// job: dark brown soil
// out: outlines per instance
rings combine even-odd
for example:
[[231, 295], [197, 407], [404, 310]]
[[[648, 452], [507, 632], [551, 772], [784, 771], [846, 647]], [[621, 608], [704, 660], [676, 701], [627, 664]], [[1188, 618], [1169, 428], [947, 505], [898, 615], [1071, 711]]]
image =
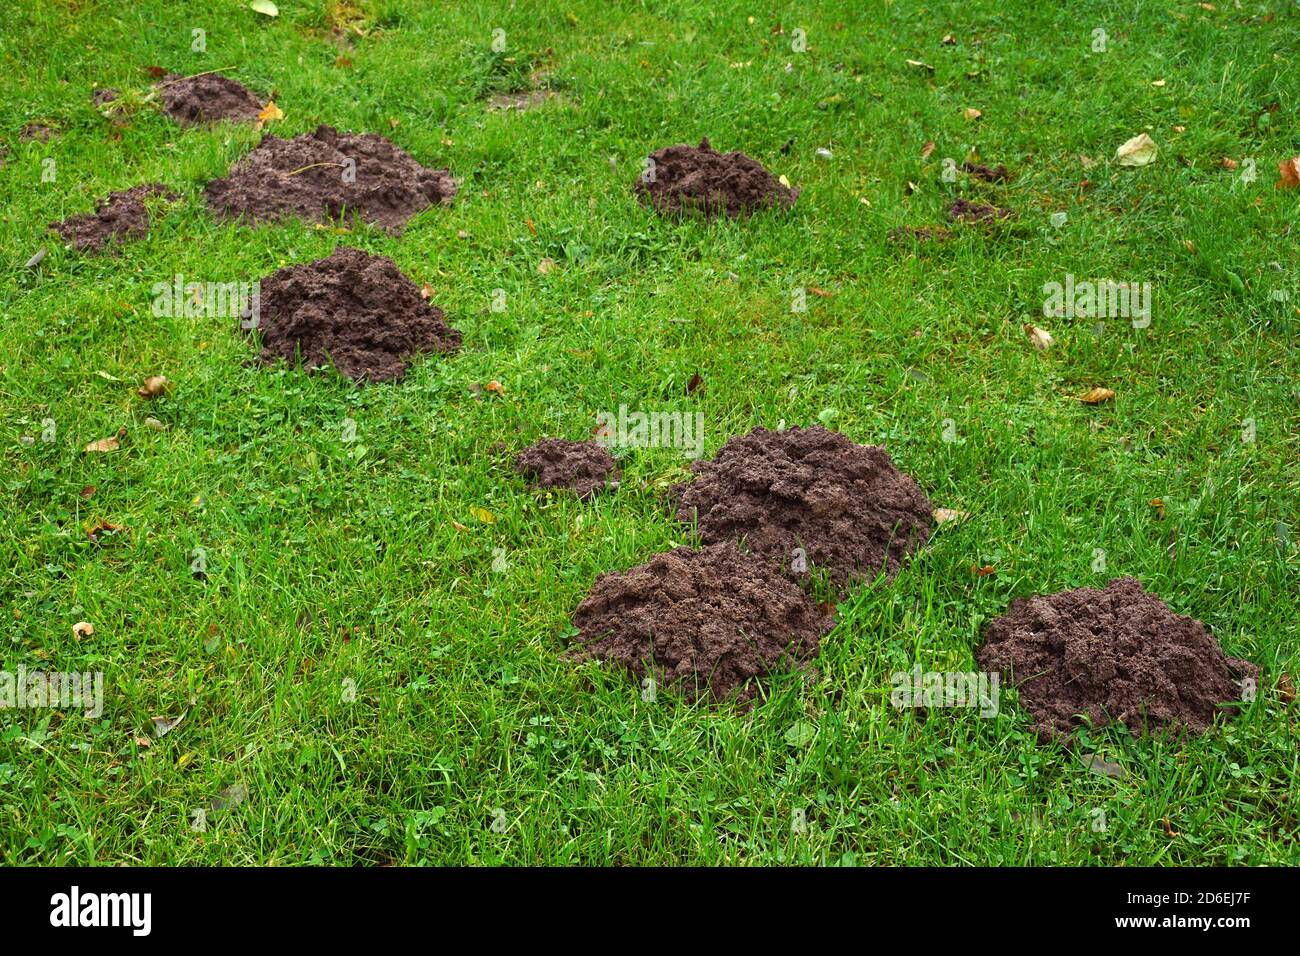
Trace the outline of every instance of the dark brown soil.
[[234, 122], [255, 122], [263, 107], [261, 99], [237, 81], [218, 73], [207, 73], [188, 77], [170, 73], [156, 84], [161, 96], [164, 111], [184, 125], [191, 126], [208, 124], [226, 120]]
[[775, 207], [789, 209], [795, 202], [800, 191], [784, 186], [759, 163], [740, 152], [722, 154], [713, 150], [705, 137], [698, 148], [679, 144], [651, 153], [653, 164], [637, 181], [635, 189], [640, 200], [651, 205], [663, 215], [677, 215], [698, 212], [710, 217], [721, 215], [736, 217]]
[[96, 106], [101, 106], [114, 101], [119, 98], [120, 93], [117, 89], [108, 87], [101, 87], [95, 89], [92, 93], [92, 99]]
[[582, 499], [587, 499], [606, 485], [607, 477], [612, 485], [617, 485], [620, 474], [609, 451], [597, 441], [573, 441], [561, 439], [543, 439], [519, 453], [514, 460], [515, 470], [531, 479], [538, 488], [570, 488]]
[[1006, 165], [1000, 164], [994, 168], [970, 162], [963, 162], [961, 169], [975, 179], [988, 183], [1002, 183], [1009, 182], [1011, 177]]
[[137, 239], [147, 235], [150, 224], [150, 216], [144, 200], [154, 196], [176, 199], [180, 198], [161, 184], [154, 183], [137, 186], [125, 191], [110, 193], [107, 199], [101, 202], [93, 213], [75, 215], [59, 222], [51, 223], [49, 227], [60, 235], [68, 245], [79, 251], [100, 251], [111, 240]]
[[30, 123], [23, 126], [19, 132], [19, 139], [23, 142], [36, 142], [47, 143], [57, 132], [54, 128], [47, 125], [36, 123]]
[[618, 663], [639, 681], [649, 676], [663, 686], [674, 686], [690, 700], [722, 701], [734, 694], [742, 704], [758, 694], [767, 674], [804, 665], [819, 654], [821, 638], [834, 623], [801, 588], [783, 578], [763, 562], [727, 543], [699, 549], [681, 548], [655, 555], [645, 564], [623, 572], [601, 574], [573, 615], [580, 645], [573, 655]]
[[1015, 218], [1015, 213], [1010, 210], [982, 203], [973, 202], [963, 198], [958, 198], [949, 209], [948, 214], [950, 219], [957, 222], [970, 223], [989, 223], [1008, 220]]
[[1120, 720], [1135, 734], [1208, 730], [1216, 714], [1243, 697], [1237, 678], [1258, 678], [1258, 668], [1243, 660], [1226, 657], [1201, 622], [1175, 613], [1132, 578], [1116, 578], [1103, 589], [1083, 588], [1013, 601], [1007, 613], [991, 622], [976, 656], [983, 670], [1001, 672], [1004, 680], [1018, 688], [1020, 704], [1030, 712], [1040, 738], [1067, 737], [1084, 722], [1078, 715], [1085, 714], [1095, 728]]
[[342, 246], [327, 258], [282, 269], [260, 282], [261, 359], [269, 364], [281, 359], [315, 368], [333, 364], [340, 373], [356, 380], [381, 381], [401, 379], [411, 358], [424, 352], [452, 352], [459, 348], [462, 335], [445, 323], [442, 311], [422, 298], [419, 287], [399, 271], [393, 260]]
[[899, 227], [891, 230], [888, 234], [888, 239], [893, 242], [917, 241], [921, 243], [936, 242], [946, 242], [954, 237], [954, 233], [945, 227], [939, 226], [931, 227]]
[[320, 223], [352, 214], [397, 235], [412, 216], [435, 203], [451, 203], [457, 187], [447, 170], [428, 169], [381, 135], [340, 133], [325, 125], [289, 140], [267, 134], [252, 151], [232, 167], [229, 176], [207, 183], [207, 202], [215, 216], [259, 222], [295, 217]]
[[852, 579], [872, 576], [883, 567], [892, 578], [906, 556], [925, 544], [930, 532], [932, 506], [915, 481], [897, 469], [883, 448], [856, 444], [842, 434], [815, 426], [778, 431], [757, 428], [747, 435], [730, 439], [712, 460], [693, 462], [696, 480], [671, 489], [678, 503], [677, 518], [687, 523], [698, 516], [699, 533], [705, 544], [743, 539], [749, 549], [798, 579], [815, 567], [824, 569], [835, 584], [842, 588]]

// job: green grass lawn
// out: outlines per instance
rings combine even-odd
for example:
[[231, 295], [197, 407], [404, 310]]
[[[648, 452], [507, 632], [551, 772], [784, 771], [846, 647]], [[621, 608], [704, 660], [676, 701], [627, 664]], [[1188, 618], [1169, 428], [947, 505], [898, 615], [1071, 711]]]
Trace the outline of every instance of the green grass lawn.
[[[1278, 675], [1297, 672], [1297, 332], [1300, 327], [1300, 192], [1275, 189], [1278, 162], [1300, 153], [1295, 74], [1300, 12], [1293, 2], [910, 2], [436, 4], [379, 0], [348, 5], [283, 0], [274, 20], [233, 1], [37, 2], [13, 5], [0, 28], [0, 251], [0, 667], [105, 673], [103, 715], [17, 709], [0, 715], [0, 860], [44, 864], [1279, 864], [1299, 862], [1298, 707], [1276, 691]], [[690, 706], [666, 690], [647, 703], [625, 675], [563, 658], [570, 615], [596, 576], [695, 540], [662, 499], [688, 462], [670, 449], [628, 452], [620, 490], [589, 502], [529, 491], [503, 457], [544, 436], [587, 438], [598, 411], [619, 407], [704, 412], [706, 453], [757, 425], [826, 423], [860, 442], [881, 443], [938, 506], [963, 510], [893, 582], [861, 587], [841, 603], [812, 680], [778, 678], [751, 712]], [[971, 671], [983, 626], [1015, 597], [1104, 582], [1130, 574], [1264, 670], [1258, 696], [1238, 720], [1184, 743], [1096, 730], [1074, 750], [1038, 743], [1011, 693], [993, 720], [967, 710], [898, 713], [888, 703], [890, 673], [911, 668]], [[212, 220], [202, 190], [259, 140], [249, 126], [184, 130], [146, 103], [150, 65], [186, 73], [222, 69], [285, 111], [271, 131], [372, 130], [464, 181], [455, 205], [418, 214], [402, 236], [291, 223], [245, 229]], [[152, 315], [155, 281], [249, 281], [327, 254], [340, 242], [392, 257], [465, 334], [460, 354], [419, 360], [400, 384], [359, 386], [337, 376], [261, 367], [233, 322]], [[740, 222], [661, 221], [631, 191], [648, 151], [701, 138], [750, 154], [803, 190], [794, 211]], [[184, 194], [145, 239], [100, 256], [66, 251], [45, 225], [146, 180]], [[1043, 316], [1044, 285], [1067, 276], [1152, 283], [1152, 324]], [[939, 224], [959, 194], [1016, 209], [1014, 223], [927, 246], [886, 242], [890, 228]], [[974, 159], [1015, 172], [1009, 186], [943, 180], [944, 161]], [[527, 88], [531, 78], [559, 95], [526, 113], [489, 110], [492, 94]], [[1115, 148], [1144, 130], [1160, 145], [1154, 165], [1120, 168]], [[115, 124], [91, 103], [94, 85], [123, 89], [129, 109]], [[169, 396], [146, 402], [135, 387], [158, 373], [175, 383]], [[58, 128], [49, 143], [20, 141], [19, 128], [34, 121]], [[81, 448], [125, 428], [121, 451], [94, 455]], [[1119, 778], [1089, 771], [1083, 751], [1122, 765]], [[1045, 326], [1056, 343], [1035, 350], [1023, 323]], [[830, 292], [792, 313], [792, 289]], [[213, 798], [242, 785], [248, 798], [212, 811]], [[1096, 407], [1076, 398], [1097, 385], [1117, 394]], [[86, 529], [105, 520], [124, 529], [92, 543]], [[206, 579], [190, 573], [195, 548], [206, 550]], [[158, 739], [151, 717], [185, 720]]]

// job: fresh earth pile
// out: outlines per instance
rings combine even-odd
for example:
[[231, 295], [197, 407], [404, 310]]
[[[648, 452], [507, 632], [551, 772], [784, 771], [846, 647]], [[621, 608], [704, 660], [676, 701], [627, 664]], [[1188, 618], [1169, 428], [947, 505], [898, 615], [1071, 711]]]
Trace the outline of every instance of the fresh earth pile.
[[1018, 688], [1020, 702], [1031, 714], [1041, 740], [1068, 736], [1087, 719], [1095, 728], [1120, 720], [1135, 734], [1208, 730], [1216, 714], [1243, 698], [1239, 678], [1258, 679], [1258, 668], [1243, 660], [1227, 657], [1200, 621], [1175, 613], [1132, 578], [1117, 578], [1103, 589], [1083, 588], [1013, 601], [1007, 613], [990, 623], [976, 658], [983, 670], [1000, 672], [1004, 679]]
[[327, 258], [281, 269], [261, 282], [258, 327], [261, 333], [261, 360], [270, 363], [281, 359], [314, 367], [334, 364], [340, 373], [354, 379], [381, 381], [399, 379], [405, 374], [409, 359], [423, 352], [452, 352], [460, 347], [461, 333], [445, 324], [442, 311], [424, 300], [418, 287], [388, 258], [341, 246]]
[[613, 458], [605, 447], [596, 441], [573, 441], [561, 439], [543, 439], [519, 453], [514, 460], [515, 470], [531, 479], [538, 488], [570, 488], [582, 499], [586, 499], [605, 486], [607, 478], [612, 473], [611, 483], [617, 485], [619, 474]]
[[799, 192], [782, 184], [759, 163], [740, 152], [722, 154], [712, 150], [706, 137], [698, 147], [675, 145], [653, 152], [635, 188], [639, 199], [667, 216], [700, 211], [707, 217], [725, 214], [733, 218], [771, 207], [789, 208], [794, 204]]
[[798, 575], [814, 567], [824, 569], [837, 586], [843, 587], [852, 579], [872, 576], [883, 568], [892, 578], [907, 555], [924, 545], [930, 533], [932, 506], [915, 481], [897, 469], [883, 448], [856, 444], [842, 434], [817, 426], [778, 431], [756, 428], [747, 435], [730, 439], [712, 460], [693, 463], [694, 481], [673, 487], [679, 521], [697, 520], [700, 535], [705, 544], [743, 539], [748, 548], [776, 566]]
[[288, 140], [267, 134], [256, 147], [232, 167], [229, 175], [206, 184], [207, 203], [215, 216], [259, 222], [295, 217], [319, 223], [352, 214], [397, 235], [412, 216], [435, 203], [450, 203], [457, 190], [449, 171], [426, 168], [387, 139], [374, 133], [348, 134], [323, 125], [312, 132]]
[[803, 665], [820, 653], [820, 639], [834, 623], [799, 586], [781, 577], [774, 569], [728, 542], [695, 550], [685, 547], [656, 555], [647, 563], [622, 573], [600, 574], [572, 618], [579, 631], [575, 656], [616, 662], [637, 678], [674, 686], [690, 699], [725, 700], [734, 693], [742, 703], [758, 694], [766, 674]]
[[225, 120], [236, 122], [252, 122], [257, 120], [262, 109], [262, 104], [258, 97], [240, 83], [219, 73], [205, 73], [187, 77], [171, 73], [156, 84], [160, 94], [164, 111], [185, 126], [202, 125]]
[[58, 233], [68, 245], [79, 251], [99, 251], [111, 240], [134, 239], [147, 235], [150, 224], [150, 216], [144, 201], [154, 196], [163, 196], [170, 199], [179, 198], [162, 184], [153, 183], [137, 186], [125, 191], [110, 193], [107, 199], [101, 202], [93, 213], [76, 215], [59, 222], [51, 223], [49, 228]]

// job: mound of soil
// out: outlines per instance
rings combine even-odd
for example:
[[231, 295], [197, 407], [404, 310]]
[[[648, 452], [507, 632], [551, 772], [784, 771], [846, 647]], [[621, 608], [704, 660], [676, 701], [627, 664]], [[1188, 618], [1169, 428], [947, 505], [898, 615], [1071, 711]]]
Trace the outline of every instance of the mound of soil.
[[208, 124], [226, 120], [234, 122], [255, 122], [263, 107], [261, 100], [240, 83], [219, 73], [206, 73], [188, 77], [170, 73], [156, 84], [161, 96], [164, 111], [184, 125], [191, 126]]
[[1120, 720], [1135, 734], [1154, 733], [1167, 729], [1176, 734], [1207, 731], [1217, 713], [1243, 698], [1237, 678], [1258, 678], [1258, 668], [1243, 660], [1227, 657], [1201, 622], [1174, 612], [1133, 578], [1116, 578], [1103, 589], [1083, 588], [1014, 600], [1007, 613], [991, 622], [976, 656], [982, 670], [999, 672], [1018, 689], [1020, 702], [1031, 714], [1040, 739], [1069, 736], [1085, 715], [1095, 728]]
[[247, 155], [232, 167], [228, 176], [207, 183], [207, 203], [215, 216], [260, 222], [297, 216], [307, 221], [321, 222], [352, 214], [397, 235], [412, 216], [434, 203], [450, 203], [457, 188], [447, 169], [428, 169], [379, 134], [347, 134], [323, 125], [312, 132], [287, 140], [269, 134]]
[[696, 550], [685, 547], [655, 555], [649, 562], [621, 573], [601, 574], [575, 612], [572, 621], [579, 631], [574, 656], [616, 662], [640, 681], [649, 676], [662, 685], [675, 687], [690, 700], [722, 701], [735, 694], [738, 701], [747, 702], [759, 693], [765, 675], [803, 665], [819, 654], [821, 638], [834, 623], [800, 587], [786, 580], [760, 560], [727, 543]]
[[635, 189], [640, 200], [651, 205], [661, 214], [672, 215], [700, 212], [709, 217], [725, 214], [734, 218], [772, 207], [791, 208], [800, 191], [784, 186], [759, 163], [740, 152], [721, 154], [712, 149], [706, 137], [698, 147], [675, 145], [654, 152], [649, 157], [652, 162], [636, 183]]
[[354, 379], [381, 381], [400, 379], [406, 372], [409, 359], [422, 352], [454, 352], [460, 345], [461, 333], [445, 324], [443, 312], [422, 298], [419, 287], [399, 271], [392, 259], [341, 246], [325, 259], [284, 268], [261, 281], [258, 328], [261, 334], [261, 359], [269, 364], [281, 359], [315, 368], [332, 364], [343, 374]]
[[612, 472], [611, 484], [617, 485], [620, 474], [611, 455], [605, 447], [596, 441], [573, 441], [561, 439], [543, 439], [519, 453], [514, 460], [515, 470], [531, 479], [538, 488], [570, 488], [582, 499], [586, 499], [605, 486], [607, 478]]
[[1010, 210], [982, 203], [973, 202], [963, 198], [958, 198], [948, 210], [949, 218], [954, 221], [968, 223], [989, 223], [1008, 220], [1015, 218], [1015, 213]]
[[777, 431], [757, 428], [747, 435], [730, 439], [712, 460], [693, 462], [696, 480], [671, 489], [678, 503], [677, 518], [687, 523], [695, 518], [705, 544], [742, 539], [752, 551], [798, 578], [815, 566], [825, 570], [840, 588], [854, 578], [872, 576], [882, 568], [892, 578], [906, 556], [927, 542], [933, 507], [914, 480], [897, 469], [883, 448], [856, 444], [842, 434], [817, 426]]
[[961, 169], [975, 179], [989, 183], [1002, 183], [1009, 182], [1011, 177], [1007, 168], [1003, 163], [993, 168], [967, 161], [963, 163]]
[[30, 123], [23, 126], [19, 132], [19, 139], [23, 142], [36, 142], [47, 143], [57, 132], [52, 126], [36, 123]]
[[152, 183], [137, 186], [125, 191], [110, 193], [107, 199], [101, 202], [93, 213], [74, 215], [62, 221], [51, 223], [49, 227], [60, 235], [68, 245], [79, 251], [99, 251], [111, 240], [134, 239], [147, 235], [150, 224], [150, 216], [144, 200], [154, 196], [162, 196], [172, 200], [180, 197], [160, 184]]

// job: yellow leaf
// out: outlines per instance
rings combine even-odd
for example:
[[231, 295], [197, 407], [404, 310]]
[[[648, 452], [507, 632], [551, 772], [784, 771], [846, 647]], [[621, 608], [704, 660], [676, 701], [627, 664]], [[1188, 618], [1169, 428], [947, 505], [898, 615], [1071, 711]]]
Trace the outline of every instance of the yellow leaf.
[[473, 506], [470, 510], [472, 514], [482, 522], [489, 524], [495, 524], [496, 520], [492, 512], [485, 508], [480, 506]]
[[276, 121], [283, 120], [285, 115], [281, 109], [273, 101], [269, 101], [259, 113], [255, 127], [259, 129], [269, 121]]
[[118, 437], [114, 436], [94, 441], [85, 446], [84, 451], [88, 453], [98, 453], [109, 452], [119, 450], [120, 444]]
[[1087, 404], [1099, 404], [1115, 397], [1115, 392], [1109, 388], [1099, 387], [1094, 387], [1083, 395], [1078, 397], [1080, 401]]

